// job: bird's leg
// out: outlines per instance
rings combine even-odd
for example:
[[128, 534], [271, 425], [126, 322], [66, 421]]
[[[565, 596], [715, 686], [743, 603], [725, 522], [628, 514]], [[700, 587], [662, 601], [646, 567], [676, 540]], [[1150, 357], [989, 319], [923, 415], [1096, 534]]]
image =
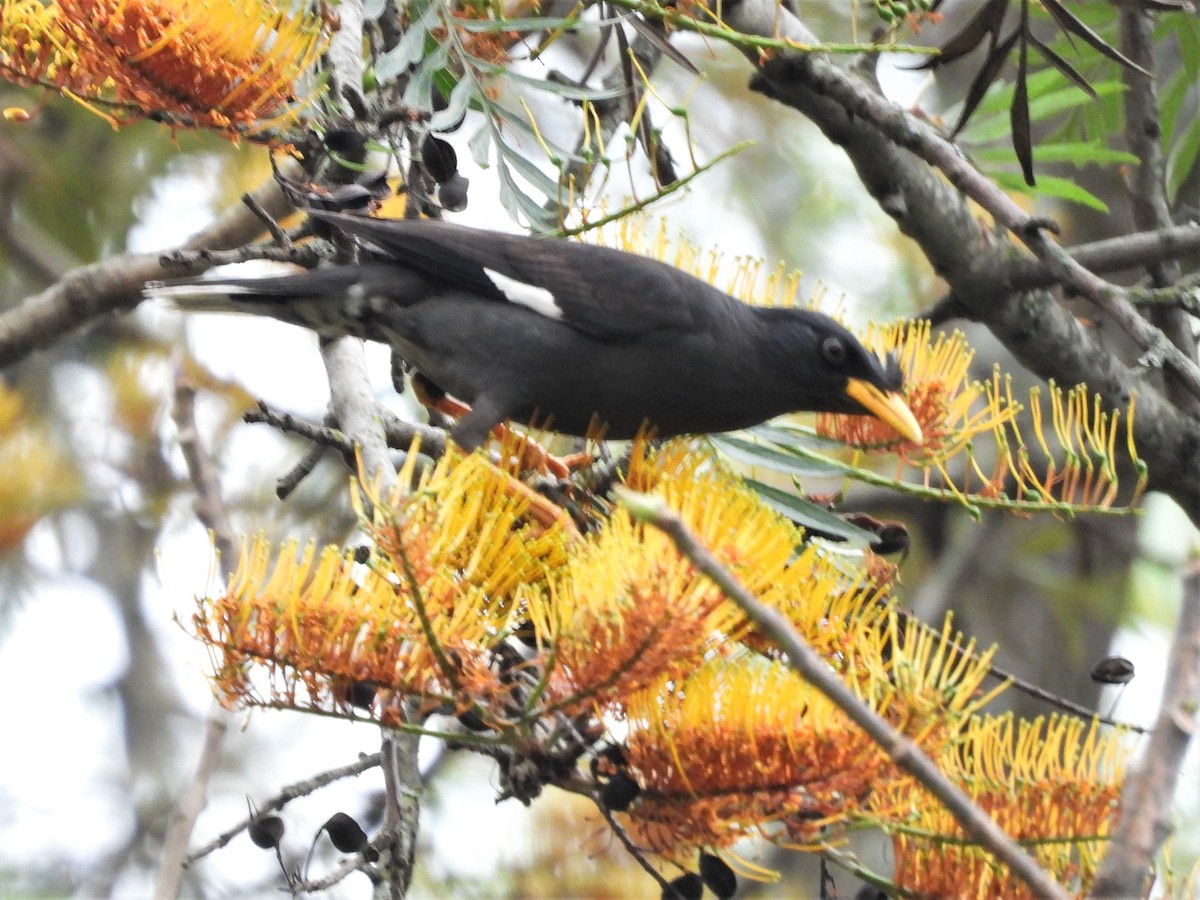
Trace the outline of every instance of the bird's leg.
[[559, 458], [549, 453], [535, 441], [494, 422], [506, 417], [495, 402], [485, 396], [478, 397], [474, 408], [452, 398], [426, 378], [416, 372], [410, 382], [420, 404], [458, 420], [452, 431], [455, 442], [468, 451], [473, 450], [484, 443], [489, 433], [503, 443], [511, 434], [517, 443], [522, 468], [535, 469], [558, 479], [568, 478], [574, 469], [591, 461], [588, 454], [574, 454], [565, 458]]

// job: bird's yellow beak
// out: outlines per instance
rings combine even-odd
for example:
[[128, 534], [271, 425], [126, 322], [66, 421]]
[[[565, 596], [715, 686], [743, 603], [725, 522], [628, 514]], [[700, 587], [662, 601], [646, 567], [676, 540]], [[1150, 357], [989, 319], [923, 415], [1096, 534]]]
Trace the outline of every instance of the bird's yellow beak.
[[896, 392], [885, 393], [875, 386], [863, 380], [851, 378], [844, 392], [877, 418], [889, 425], [908, 441], [920, 445], [923, 441], [922, 430], [917, 420], [901, 396]]

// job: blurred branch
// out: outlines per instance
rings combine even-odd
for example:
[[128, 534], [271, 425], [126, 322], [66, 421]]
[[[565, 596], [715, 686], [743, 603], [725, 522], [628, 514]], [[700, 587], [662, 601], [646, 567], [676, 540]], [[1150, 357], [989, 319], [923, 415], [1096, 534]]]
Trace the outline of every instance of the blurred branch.
[[[200, 754], [192, 780], [171, 813], [164, 838], [164, 846], [155, 881], [154, 896], [157, 900], [169, 900], [178, 896], [184, 871], [187, 846], [197, 819], [206, 804], [208, 785], [219, 764], [220, 754], [230, 717], [214, 698], [208, 718]], [[218, 552], [218, 563], [224, 578], [230, 578], [235, 553], [232, 530], [221, 494], [219, 480], [210, 456], [200, 441], [195, 419], [195, 389], [185, 382], [182, 371], [176, 371], [174, 417], [177, 429], [177, 438], [196, 492], [196, 509], [198, 517], [211, 533]]]
[[1139, 767], [1128, 776], [1122, 796], [1118, 821], [1091, 896], [1116, 898], [1143, 895], [1151, 877], [1151, 865], [1155, 854], [1172, 831], [1172, 802], [1189, 745], [1197, 726], [1197, 712], [1200, 707], [1200, 555], [1194, 555], [1185, 574], [1183, 599], [1167, 666], [1160, 712]]
[[[1141, 230], [1168, 227], [1172, 222], [1165, 187], [1165, 168], [1160, 138], [1162, 133], [1155, 82], [1151, 76], [1128, 67], [1121, 67], [1121, 76], [1126, 88], [1122, 97], [1125, 123], [1125, 139], [1128, 150], [1138, 157], [1138, 163], [1131, 167], [1129, 193], [1135, 226]], [[1122, 52], [1135, 63], [1148, 71], [1153, 71], [1154, 39], [1150, 14], [1142, 8], [1126, 7], [1120, 10], [1119, 23]], [[1171, 342], [1194, 363], [1197, 358], [1197, 348], [1190, 317], [1184, 310], [1170, 307], [1157, 307], [1147, 311], [1148, 319], [1159, 327]], [[1153, 286], [1162, 288], [1173, 284], [1180, 278], [1181, 268], [1176, 260], [1153, 262], [1146, 266]], [[1175, 381], [1167, 381], [1166, 390], [1169, 398], [1182, 408], [1194, 414], [1200, 410], [1200, 400], [1185, 393]]]
[[978, 842], [1031, 888], [1035, 896], [1066, 900], [1070, 895], [1058, 884], [960, 788], [949, 780], [916, 744], [869, 708], [801, 637], [780, 612], [761, 603], [696, 540], [679, 517], [660, 499], [623, 489], [613, 489], [620, 502], [636, 517], [667, 533], [679, 551], [745, 613], [746, 617], [784, 653], [793, 669], [843, 711], [902, 769], [919, 781], [951, 813], [969, 839]]
[[[362, 469], [368, 483], [378, 486], [377, 497], [392, 497], [398, 475], [391, 462], [385, 431], [367, 372], [363, 341], [345, 337], [321, 340], [321, 353], [330, 383], [330, 413], [360, 454]], [[418, 736], [385, 728], [381, 748], [385, 798], [383, 828], [378, 842], [385, 851], [380, 863], [385, 877], [376, 883], [376, 894], [402, 900], [408, 890], [413, 872], [422, 785], [418, 762]], [[368, 114], [362, 92], [363, 76], [364, 16], [362, 0], [344, 0], [336, 7], [340, 26], [333, 32], [326, 56], [336, 99], [350, 120], [363, 118]], [[338, 164], [322, 174], [337, 181], [353, 172]]]
[[[1075, 261], [1096, 273], [1113, 272], [1131, 268], [1156, 265], [1165, 261], [1191, 256], [1200, 259], [1200, 223], [1188, 223], [1179, 225], [1172, 225], [1072, 247], [1068, 251]], [[1038, 261], [1027, 257], [1012, 259], [1008, 265], [1008, 289], [1042, 288], [1057, 285], [1057, 279]]]
[[[140, 303], [142, 285], [147, 281], [195, 274], [197, 266], [162, 265], [161, 254], [125, 254], [73, 269], [46, 290], [26, 298], [21, 303], [0, 316], [0, 367], [16, 363], [37, 349], [55, 342], [68, 332], [78, 329], [107, 314], [133, 308]], [[230, 249], [251, 241], [263, 232], [262, 223], [244, 206], [240, 204], [231, 208], [185, 243], [181, 250]], [[272, 180], [254, 192], [257, 202], [277, 218], [284, 217], [293, 207]]]

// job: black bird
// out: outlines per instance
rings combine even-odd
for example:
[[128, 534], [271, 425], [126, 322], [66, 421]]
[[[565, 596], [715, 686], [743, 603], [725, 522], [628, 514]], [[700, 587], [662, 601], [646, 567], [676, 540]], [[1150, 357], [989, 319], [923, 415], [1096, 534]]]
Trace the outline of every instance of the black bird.
[[596, 421], [605, 425], [607, 438], [631, 438], [648, 421], [660, 436], [737, 430], [794, 410], [875, 415], [909, 441], [921, 442], [920, 426], [900, 396], [901, 377], [897, 366], [884, 363], [834, 320], [806, 309], [752, 307], [669, 265], [629, 253], [563, 240], [509, 235], [430, 220], [395, 220], [310, 211], [311, 218], [360, 239], [366, 249], [362, 262], [280, 277], [203, 279], [147, 286], [147, 296], [168, 298], [189, 309], [265, 314], [324, 333], [352, 335], [389, 344], [431, 384], [473, 407], [453, 428], [453, 439], [468, 451], [482, 445], [494, 426], [506, 420], [547, 422], [552, 431], [585, 435]]

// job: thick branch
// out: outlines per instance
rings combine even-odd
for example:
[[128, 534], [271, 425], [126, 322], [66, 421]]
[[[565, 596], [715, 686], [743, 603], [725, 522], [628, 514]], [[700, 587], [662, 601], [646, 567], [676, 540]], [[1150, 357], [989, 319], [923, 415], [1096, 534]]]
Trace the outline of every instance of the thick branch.
[[[837, 69], [824, 60], [795, 54], [769, 60], [753, 83], [756, 88], [805, 114], [848, 154], [865, 186], [906, 235], [916, 241], [969, 315], [987, 325], [1005, 345], [1035, 373], [1069, 387], [1083, 382], [1113, 408], [1124, 407], [1137, 395], [1135, 431], [1139, 452], [1150, 468], [1152, 486], [1170, 494], [1200, 524], [1200, 422], [1183, 414], [1136, 370], [1121, 363], [1093, 333], [1044, 291], [1009, 292], [996, 289], [1007, 282], [1010, 266], [1026, 257], [978, 223], [964, 196], [964, 192], [1009, 216], [1004, 225], [1020, 229], [1030, 221], [997, 187], [971, 168], [951, 142], [882, 98], [872, 86]], [[1092, 278], [1106, 288], [1108, 284], [1080, 267], [1038, 230], [1024, 237], [1047, 255], [1042, 261], [1058, 279], [1069, 273], [1071, 286]], [[792, 17], [764, 0], [744, 0], [728, 16], [729, 24], [741, 28], [755, 6], [767, 6], [786, 28]], [[1169, 342], [1139, 316], [1140, 327], [1156, 332], [1155, 347]], [[902, 146], [914, 146], [933, 156], [932, 165]], [[954, 183], [949, 185], [933, 164]]]
[[[1165, 189], [1165, 175], [1160, 137], [1161, 133], [1155, 85], [1152, 77], [1128, 67], [1122, 67], [1121, 76], [1127, 89], [1123, 97], [1126, 145], [1140, 160], [1131, 170], [1130, 196], [1134, 222], [1138, 229], [1146, 230], [1168, 226], [1171, 220]], [[1121, 9], [1119, 17], [1122, 51], [1133, 61], [1147, 70], [1153, 70], [1153, 42], [1152, 25], [1149, 13], [1142, 9], [1128, 7]], [[1193, 335], [1190, 316], [1181, 309], [1159, 308], [1148, 311], [1149, 318], [1189, 359], [1196, 360], [1196, 340]], [[1153, 284], [1158, 287], [1169, 286], [1179, 279], [1182, 270], [1176, 261], [1165, 261], [1146, 266]], [[1167, 395], [1182, 408], [1195, 414], [1200, 408], [1196, 398], [1188, 396], [1173, 382], [1167, 382]]]
[[[1074, 260], [1093, 272], [1100, 273], [1154, 266], [1168, 261], [1189, 258], [1200, 262], [1200, 222], [1180, 225], [1173, 225], [1072, 247], [1068, 251]], [[1026, 258], [1010, 260], [1007, 269], [1007, 285], [999, 286], [1017, 289], [1052, 287], [1058, 283], [1055, 277], [1037, 260]]]

